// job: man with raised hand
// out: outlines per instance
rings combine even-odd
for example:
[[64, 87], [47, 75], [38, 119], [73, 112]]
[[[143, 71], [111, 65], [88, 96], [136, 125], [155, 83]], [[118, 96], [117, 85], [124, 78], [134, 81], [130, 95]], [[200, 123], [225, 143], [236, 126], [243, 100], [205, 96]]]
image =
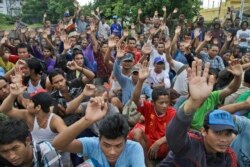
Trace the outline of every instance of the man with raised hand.
[[127, 121], [120, 113], [116, 113], [108, 116], [104, 118], [101, 122], [99, 126], [100, 137], [85, 137], [77, 139], [74, 138], [91, 125], [105, 116], [108, 110], [108, 104], [105, 102], [104, 97], [96, 97], [90, 99], [89, 103], [86, 110], [85, 116], [75, 123], [67, 128], [64, 132], [57, 136], [53, 142], [55, 148], [73, 153], [79, 153], [79, 154], [89, 158], [91, 162], [97, 166], [103, 166], [107, 167], [112, 166], [118, 167], [122, 166], [141, 167], [145, 167], [144, 157], [142, 148], [139, 143], [131, 141], [127, 141], [127, 135], [129, 130], [129, 126]]
[[206, 63], [203, 73], [202, 70], [202, 60], [192, 61], [192, 68], [188, 68], [189, 89], [190, 95], [188, 99], [176, 114], [167, 128], [166, 138], [171, 151], [166, 158], [162, 161], [161, 166], [171, 166], [175, 165], [180, 166], [196, 167], [200, 166], [205, 167], [215, 167], [219, 166], [224, 167], [237, 167], [237, 159], [235, 154], [229, 146], [233, 138], [233, 134], [235, 131], [235, 124], [232, 116], [227, 112], [223, 110], [213, 110], [206, 115], [201, 133], [188, 132], [189, 126], [190, 126], [195, 112], [200, 107], [210, 94], [213, 88], [213, 85], [215, 81], [214, 76], [208, 76], [209, 68], [209, 63]]

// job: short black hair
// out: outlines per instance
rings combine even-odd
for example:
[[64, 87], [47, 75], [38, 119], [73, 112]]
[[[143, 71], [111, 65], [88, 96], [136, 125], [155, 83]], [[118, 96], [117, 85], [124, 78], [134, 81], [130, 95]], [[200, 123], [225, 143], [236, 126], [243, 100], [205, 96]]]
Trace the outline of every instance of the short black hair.
[[129, 130], [129, 125], [127, 119], [122, 114], [118, 113], [114, 113], [112, 114], [107, 116], [102, 120], [101, 121], [99, 126], [100, 140], [102, 136], [103, 136], [108, 139], [115, 139], [119, 137], [124, 137], [126, 140]]
[[36, 74], [41, 74], [43, 66], [42, 68], [42, 66], [40, 61], [36, 58], [30, 58], [26, 60], [26, 62], [29, 68], [35, 71]]
[[29, 128], [27, 124], [22, 120], [18, 119], [8, 119], [6, 120], [1, 122], [0, 125], [0, 145], [10, 144], [11, 143], [16, 140], [20, 142], [25, 143], [26, 139], [26, 138], [30, 136]]
[[52, 84], [52, 78], [58, 75], [62, 75], [65, 79], [64, 71], [62, 69], [56, 68], [54, 70], [49, 73], [49, 80]]
[[3, 80], [8, 83], [7, 79], [3, 76], [0, 76], [0, 80]]
[[128, 41], [132, 40], [135, 41], [137, 40], [133, 37], [129, 37], [128, 40]]
[[29, 49], [28, 45], [25, 43], [20, 43], [19, 45], [18, 43], [17, 49], [23, 48], [27, 48], [27, 51]]
[[154, 102], [158, 100], [159, 98], [159, 96], [166, 96], [167, 95], [170, 99], [170, 91], [168, 89], [162, 88], [155, 88], [154, 90], [153, 88], [152, 97], [152, 101]]
[[243, 24], [245, 23], [247, 26], [248, 28], [248, 24], [249, 25], [247, 21], [242, 21], [240, 26], [242, 29]]
[[82, 52], [78, 50], [79, 51], [74, 51], [72, 55], [72, 59], [75, 59], [75, 56], [80, 54], [81, 55], [83, 56], [83, 53]]

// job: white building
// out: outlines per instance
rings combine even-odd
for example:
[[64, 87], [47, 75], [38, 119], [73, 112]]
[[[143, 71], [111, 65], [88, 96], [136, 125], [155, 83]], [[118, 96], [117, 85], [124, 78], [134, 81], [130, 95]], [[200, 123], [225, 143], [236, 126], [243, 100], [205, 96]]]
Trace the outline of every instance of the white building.
[[0, 0], [0, 13], [11, 16], [16, 16], [20, 14], [21, 12], [22, 0]]

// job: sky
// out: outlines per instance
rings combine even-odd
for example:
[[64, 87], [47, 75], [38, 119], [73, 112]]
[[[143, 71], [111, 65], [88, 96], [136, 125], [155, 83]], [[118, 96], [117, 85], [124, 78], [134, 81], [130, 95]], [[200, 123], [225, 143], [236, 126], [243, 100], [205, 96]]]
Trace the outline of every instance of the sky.
[[[214, 3], [214, 7], [219, 7], [220, 3], [221, 0], [201, 0], [203, 1], [203, 8], [212, 8], [213, 6]], [[89, 2], [93, 2], [93, 0], [78, 0], [80, 4], [81, 5], [85, 5], [89, 3]], [[225, 2], [225, 0], [223, 0], [221, 1]]]
[[93, 0], [78, 0], [78, 1], [82, 7], [83, 4], [84, 5], [88, 4], [89, 2], [93, 2]]

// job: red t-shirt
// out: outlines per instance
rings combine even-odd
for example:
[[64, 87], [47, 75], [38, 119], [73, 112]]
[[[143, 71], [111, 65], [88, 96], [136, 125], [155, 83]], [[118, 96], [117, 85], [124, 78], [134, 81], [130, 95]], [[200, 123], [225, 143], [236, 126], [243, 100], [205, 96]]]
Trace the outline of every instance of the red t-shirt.
[[141, 52], [136, 49], [138, 48], [133, 48], [135, 49], [131, 51], [127, 46], [125, 49], [126, 52], [133, 52], [134, 56], [134, 64], [137, 64], [142, 56]]
[[172, 107], [168, 107], [166, 110], [165, 114], [164, 114], [160, 116], [157, 115], [153, 104], [150, 102], [144, 101], [144, 104], [136, 109], [145, 117], [145, 134], [152, 140], [157, 140], [164, 136], [165, 136], [167, 126], [171, 120], [175, 115], [176, 114], [176, 110]]

